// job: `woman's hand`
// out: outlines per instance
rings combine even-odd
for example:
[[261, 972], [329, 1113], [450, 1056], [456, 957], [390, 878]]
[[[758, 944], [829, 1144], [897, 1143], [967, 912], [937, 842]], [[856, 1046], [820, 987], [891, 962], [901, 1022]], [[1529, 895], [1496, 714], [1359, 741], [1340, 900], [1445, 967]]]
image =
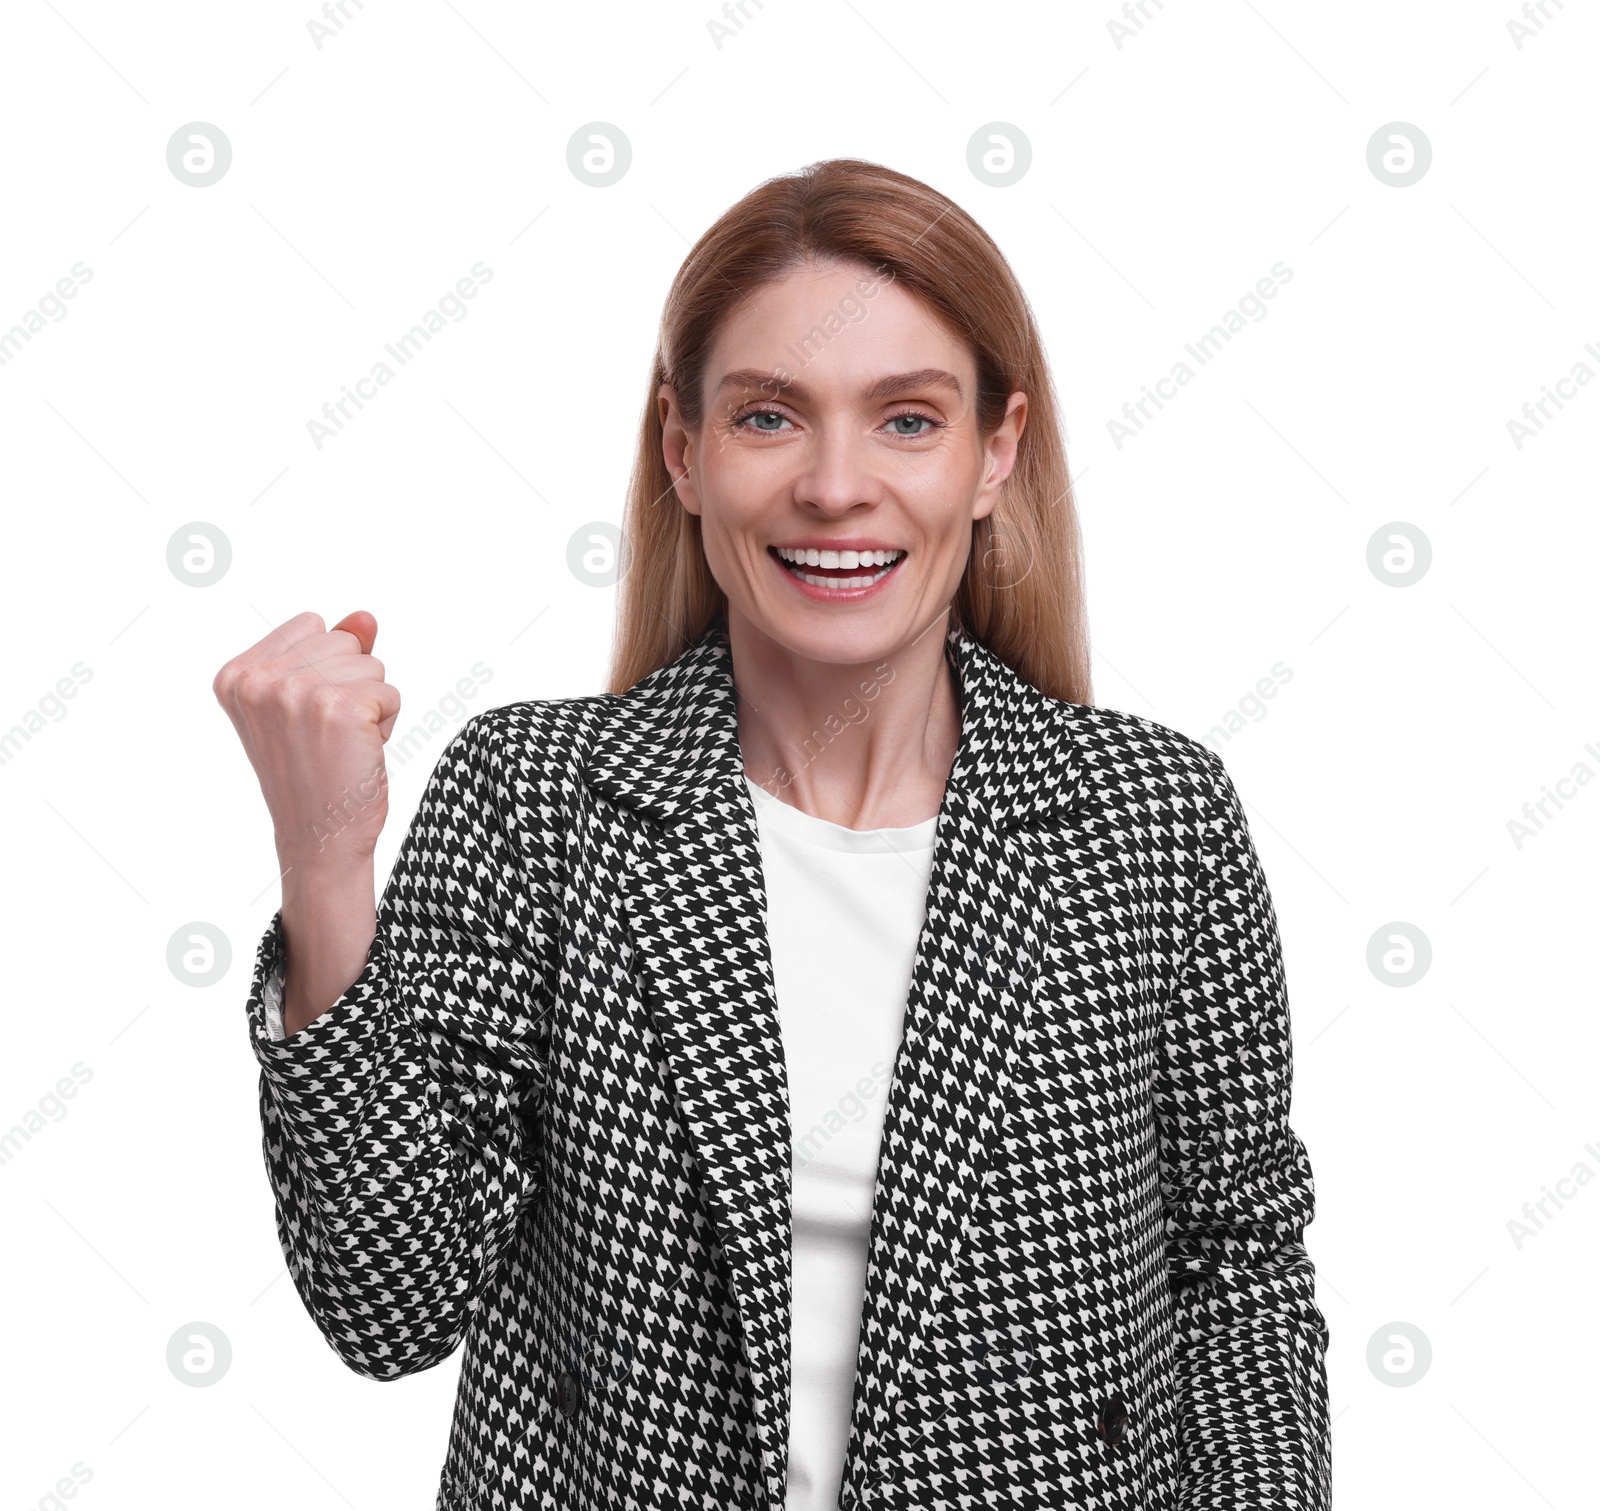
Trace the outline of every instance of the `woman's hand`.
[[257, 776], [273, 820], [280, 863], [335, 876], [370, 862], [388, 810], [382, 747], [400, 710], [400, 693], [385, 681], [385, 667], [371, 652], [378, 627], [372, 615], [357, 610], [328, 631], [316, 613], [298, 614], [230, 661], [217, 673], [212, 689], [232, 721]]
[[375, 933], [374, 850], [387, 814], [387, 783], [382, 750], [398, 716], [401, 695], [385, 679], [385, 667], [371, 652], [378, 627], [372, 615], [357, 610], [328, 631], [316, 613], [300, 613], [228, 662], [217, 674], [212, 687], [240, 737], [272, 817], [283, 884], [283, 926], [288, 963], [284, 1009], [285, 1030], [293, 1034], [327, 1008], [361, 974]]

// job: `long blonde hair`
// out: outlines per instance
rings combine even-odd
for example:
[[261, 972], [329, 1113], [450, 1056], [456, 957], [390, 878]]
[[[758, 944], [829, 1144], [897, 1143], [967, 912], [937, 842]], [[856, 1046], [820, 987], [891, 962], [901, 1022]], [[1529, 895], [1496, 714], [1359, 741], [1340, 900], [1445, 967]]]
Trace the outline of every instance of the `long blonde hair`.
[[698, 240], [675, 277], [664, 307], [623, 523], [625, 573], [619, 588], [609, 690], [618, 694], [676, 657], [726, 614], [727, 601], [704, 557], [700, 520], [679, 503], [665, 462], [657, 393], [662, 382], [674, 385], [684, 424], [696, 432], [703, 425], [705, 366], [723, 323], [743, 300], [807, 262], [857, 263], [918, 297], [968, 342], [978, 373], [977, 421], [982, 438], [994, 434], [1014, 390], [1028, 394], [1028, 413], [1015, 464], [990, 515], [974, 522], [971, 555], [952, 607], [956, 621], [1026, 680], [1051, 696], [1083, 704], [1092, 700], [1080, 533], [1051, 378], [1030, 306], [999, 248], [966, 212], [935, 189], [887, 167], [857, 159], [832, 159], [766, 181], [725, 212]]

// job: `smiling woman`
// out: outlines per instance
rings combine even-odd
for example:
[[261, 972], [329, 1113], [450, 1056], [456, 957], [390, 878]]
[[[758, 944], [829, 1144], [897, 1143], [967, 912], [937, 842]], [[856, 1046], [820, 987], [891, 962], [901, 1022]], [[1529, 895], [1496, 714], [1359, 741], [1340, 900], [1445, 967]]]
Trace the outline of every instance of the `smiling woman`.
[[[624, 690], [695, 637], [734, 595], [725, 585], [734, 522], [722, 500], [735, 497], [744, 513], [773, 512], [773, 498], [798, 481], [814, 539], [773, 536], [766, 544], [849, 550], [848, 534], [826, 517], [904, 492], [903, 506], [943, 518], [897, 599], [891, 621], [925, 628], [945, 610], [1037, 685], [1057, 696], [1088, 701], [1090, 677], [1076, 517], [1048, 365], [1025, 298], [997, 247], [959, 207], [923, 183], [874, 165], [843, 159], [767, 183], [726, 212], [691, 250], [668, 297], [624, 524], [635, 566], [623, 585], [611, 685]], [[841, 616], [811, 614], [807, 634], [834, 635]], [[849, 472], [872, 457], [867, 499]], [[852, 611], [847, 634], [852, 647], [864, 626]], [[910, 552], [911, 540], [865, 541]], [[886, 618], [875, 638], [894, 639]]]
[[320, 852], [304, 836], [330, 796], [378, 769], [400, 709], [362, 612], [329, 629], [308, 612], [230, 661], [215, 679], [273, 811], [285, 897], [262, 940], [247, 1001], [280, 1238], [301, 1299], [350, 1367], [387, 1380], [465, 1351], [439, 1511], [569, 1508], [1057, 1508], [1326, 1511], [1331, 1483], [1323, 1320], [1302, 1233], [1314, 1210], [1310, 1160], [1289, 1124], [1290, 1024], [1276, 918], [1237, 792], [1216, 754], [1176, 729], [1092, 704], [1077, 525], [1047, 361], [1027, 303], [998, 248], [959, 206], [915, 179], [863, 161], [837, 159], [762, 184], [704, 233], [670, 289], [637, 445], [610, 690], [586, 697], [521, 701], [471, 717], [442, 753], [377, 907], [372, 862], [387, 786]]

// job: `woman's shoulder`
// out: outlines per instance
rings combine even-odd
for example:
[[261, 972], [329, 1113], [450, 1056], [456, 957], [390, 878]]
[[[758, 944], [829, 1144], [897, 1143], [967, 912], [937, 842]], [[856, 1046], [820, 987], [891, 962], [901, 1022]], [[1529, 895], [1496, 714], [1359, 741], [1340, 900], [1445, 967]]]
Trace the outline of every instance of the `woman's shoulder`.
[[1222, 759], [1211, 746], [1179, 729], [1148, 716], [1113, 707], [1049, 699], [1063, 737], [1072, 742], [1086, 771], [1143, 773], [1150, 777], [1173, 776], [1187, 784], [1199, 780], [1208, 784], [1216, 780], [1223, 770]]
[[440, 763], [479, 763], [502, 789], [550, 786], [575, 777], [604, 722], [605, 714], [615, 694], [586, 695], [522, 700], [485, 709], [466, 719], [444, 750]]

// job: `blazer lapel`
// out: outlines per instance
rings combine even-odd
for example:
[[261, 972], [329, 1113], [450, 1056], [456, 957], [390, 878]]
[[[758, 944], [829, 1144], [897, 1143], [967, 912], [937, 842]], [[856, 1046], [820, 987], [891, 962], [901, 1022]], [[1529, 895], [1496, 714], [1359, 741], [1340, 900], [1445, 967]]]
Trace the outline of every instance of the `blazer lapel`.
[[789, 1421], [790, 1260], [790, 1121], [786, 1078], [767, 938], [765, 889], [755, 812], [744, 785], [730, 649], [724, 632], [715, 626], [685, 653], [623, 694], [584, 774], [589, 787], [659, 824], [660, 835], [625, 880], [624, 904], [636, 944], [636, 973], [663, 1046], [684, 1122], [704, 1176], [703, 1196], [725, 1257], [744, 1335], [764, 1483], [775, 1506], [783, 1501]]
[[861, 1492], [893, 1422], [896, 1401], [928, 1321], [936, 1314], [983, 1189], [986, 1167], [1001, 1153], [996, 1122], [1049, 939], [1050, 915], [1035, 834], [1077, 803], [1081, 775], [1056, 704], [975, 640], [952, 628], [945, 645], [962, 697], [962, 738], [945, 790], [900, 1047], [886, 1105], [872, 1220], [846, 1481]]

